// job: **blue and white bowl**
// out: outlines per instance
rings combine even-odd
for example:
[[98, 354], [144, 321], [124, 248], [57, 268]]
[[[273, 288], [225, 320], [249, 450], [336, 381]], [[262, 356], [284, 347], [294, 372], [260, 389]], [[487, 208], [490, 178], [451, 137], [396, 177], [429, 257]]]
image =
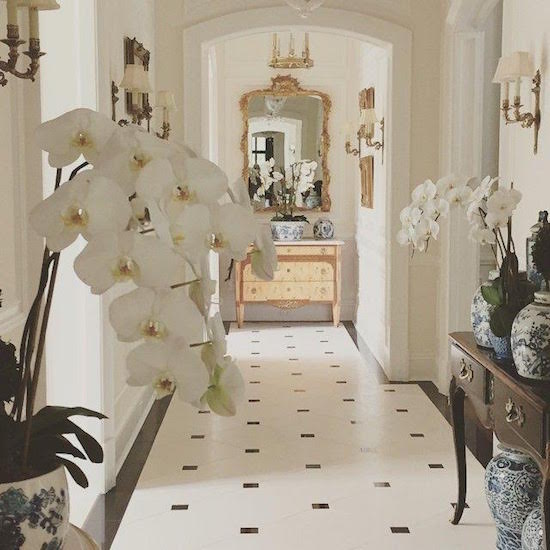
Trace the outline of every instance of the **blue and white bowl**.
[[550, 380], [550, 354], [548, 350], [550, 343], [550, 292], [546, 291], [535, 292], [535, 302], [530, 304], [520, 311], [514, 321], [512, 328], [511, 342], [514, 362], [518, 373], [525, 378], [540, 380]]
[[324, 240], [332, 239], [334, 237], [335, 231], [334, 225], [332, 221], [327, 218], [319, 218], [314, 225], [313, 232], [315, 239]]

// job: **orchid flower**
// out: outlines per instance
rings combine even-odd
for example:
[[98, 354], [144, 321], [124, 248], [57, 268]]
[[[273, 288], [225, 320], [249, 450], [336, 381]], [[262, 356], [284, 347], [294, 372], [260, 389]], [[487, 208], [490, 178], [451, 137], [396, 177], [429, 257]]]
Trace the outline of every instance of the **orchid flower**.
[[420, 220], [422, 216], [422, 212], [419, 207], [413, 206], [408, 206], [403, 209], [400, 214], [400, 219], [404, 228], [409, 227], [414, 227]]
[[209, 250], [213, 231], [210, 222], [210, 214], [209, 209], [205, 206], [197, 204], [188, 207], [181, 211], [177, 219], [170, 224], [170, 231], [174, 245], [176, 250], [191, 261], [196, 260], [202, 254], [206, 254]]
[[200, 260], [198, 267], [198, 274], [199, 278], [189, 286], [189, 297], [196, 305], [203, 316], [208, 317], [212, 301], [212, 295], [216, 292], [217, 282], [211, 279], [210, 270], [209, 255], [203, 255]]
[[39, 126], [36, 132], [36, 140], [40, 148], [49, 153], [48, 158], [49, 164], [55, 168], [62, 168], [73, 163], [83, 155], [87, 162], [95, 165], [100, 154], [118, 127], [111, 119], [104, 115], [91, 110], [82, 108], [71, 111], [62, 115]]
[[424, 183], [417, 186], [412, 193], [413, 205], [417, 207], [421, 207], [431, 200], [435, 198], [437, 191], [435, 184], [430, 180], [426, 180]]
[[138, 286], [157, 288], [166, 288], [181, 281], [184, 270], [183, 260], [170, 248], [155, 237], [139, 235], [131, 231], [126, 231], [115, 235], [103, 234], [90, 241], [75, 261], [74, 266], [75, 271], [80, 279], [91, 288], [93, 294], [102, 294], [118, 282], [132, 281]]
[[496, 237], [494, 233], [491, 229], [486, 228], [473, 225], [471, 229], [469, 235], [469, 239], [482, 245], [494, 245], [496, 242]]
[[129, 376], [127, 382], [129, 386], [153, 386], [158, 399], [176, 391], [182, 400], [191, 404], [197, 403], [208, 389], [209, 383], [209, 375], [199, 356], [182, 338], [166, 343], [145, 343], [133, 349], [127, 357], [127, 365]]
[[245, 391], [243, 378], [239, 369], [234, 361], [227, 357], [223, 366], [217, 366], [210, 378], [210, 386], [201, 399], [202, 405], [207, 404], [212, 411], [218, 415], [227, 417], [236, 415], [237, 404], [244, 398]]
[[253, 273], [262, 280], [268, 281], [273, 280], [274, 274], [277, 269], [278, 264], [277, 253], [271, 233], [267, 228], [262, 226], [258, 230], [256, 238], [254, 242], [254, 249], [251, 254], [251, 264]]
[[249, 209], [233, 203], [229, 203], [220, 206], [216, 205], [211, 207], [212, 240], [211, 247], [214, 251], [226, 254], [233, 259], [239, 261], [246, 259], [247, 249], [249, 245], [255, 238], [255, 219], [253, 214]]
[[487, 200], [487, 206], [488, 214], [490, 214], [496, 218], [509, 218], [513, 213], [522, 198], [522, 194], [518, 191], [514, 189], [499, 189], [492, 194]]
[[467, 206], [471, 199], [473, 191], [468, 185], [464, 184], [464, 185], [451, 189], [447, 194], [447, 200], [451, 206]]
[[30, 215], [30, 222], [36, 232], [46, 238], [46, 243], [50, 250], [58, 252], [70, 245], [80, 234], [87, 240], [103, 233], [116, 233], [125, 230], [132, 214], [129, 200], [115, 183], [101, 176], [94, 170], [88, 170], [81, 173], [72, 180], [62, 185], [51, 195], [35, 207]]
[[165, 341], [169, 338], [184, 337], [193, 342], [200, 342], [203, 334], [203, 318], [196, 306], [188, 296], [186, 290], [182, 288], [177, 290], [138, 288], [129, 293], [121, 296], [111, 302], [110, 311], [110, 321], [117, 334], [119, 340], [123, 342], [135, 342], [143, 339], [156, 342]]

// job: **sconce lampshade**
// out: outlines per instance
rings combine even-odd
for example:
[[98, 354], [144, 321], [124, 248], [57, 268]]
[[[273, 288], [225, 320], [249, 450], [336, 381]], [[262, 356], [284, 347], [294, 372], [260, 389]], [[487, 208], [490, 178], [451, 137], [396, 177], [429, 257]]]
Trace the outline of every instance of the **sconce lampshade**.
[[361, 111], [360, 120], [360, 124], [363, 125], [371, 125], [375, 124], [379, 121], [378, 120], [375, 109], [373, 108], [370, 108], [366, 109], [362, 109]]
[[518, 51], [506, 56], [501, 57], [498, 64], [494, 77], [493, 82], [499, 84], [507, 82], [511, 82], [519, 78], [526, 77], [532, 77], [535, 71], [533, 61], [529, 52], [520, 52]]
[[148, 76], [143, 66], [134, 64], [128, 64], [125, 69], [123, 80], [120, 84], [120, 87], [128, 91], [133, 92], [149, 93], [153, 91], [149, 82]]
[[495, 74], [493, 79], [493, 83], [497, 84], [501, 84], [505, 82], [509, 82], [513, 81], [513, 77], [510, 76], [511, 72], [510, 67], [511, 63], [510, 56], [502, 56], [499, 60]]
[[157, 101], [156, 106], [162, 108], [166, 108], [168, 111], [173, 112], [177, 111], [177, 106], [175, 100], [174, 94], [169, 91], [158, 91], [157, 94]]
[[18, 0], [18, 7], [28, 7], [35, 8], [40, 11], [47, 10], [55, 10], [60, 9], [60, 6], [56, 0]]

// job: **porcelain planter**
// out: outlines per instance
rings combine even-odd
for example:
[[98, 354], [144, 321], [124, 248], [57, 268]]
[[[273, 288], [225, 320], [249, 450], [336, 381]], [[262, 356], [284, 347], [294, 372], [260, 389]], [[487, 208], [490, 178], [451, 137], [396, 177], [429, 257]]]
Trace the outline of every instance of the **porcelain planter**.
[[543, 536], [544, 538], [542, 519], [542, 512], [541, 508], [537, 508], [531, 512], [524, 524], [522, 534], [522, 550], [543, 550]]
[[517, 371], [522, 377], [539, 380], [550, 380], [550, 354], [547, 349], [550, 344], [550, 292], [546, 291], [535, 292], [535, 302], [530, 304], [520, 311], [513, 323], [512, 332], [512, 348], [514, 361]]
[[513, 357], [512, 354], [511, 339], [509, 336], [503, 337], [498, 337], [494, 335], [491, 330], [490, 336], [490, 340], [493, 348], [496, 361], [503, 363], [507, 362], [511, 362]]
[[501, 452], [491, 460], [486, 469], [485, 482], [485, 491], [488, 504], [496, 524], [497, 532], [497, 550], [521, 550], [522, 531], [525, 521], [531, 512], [540, 506], [540, 500], [542, 477], [535, 462], [528, 456], [521, 452], [500, 446]]
[[490, 286], [495, 279], [499, 277], [499, 271], [494, 270], [490, 272], [488, 281], [484, 283], [479, 287], [474, 295], [471, 307], [471, 322], [474, 335], [477, 344], [482, 347], [492, 349], [490, 322], [490, 314], [495, 307], [487, 303], [483, 297], [481, 289], [485, 286]]
[[271, 227], [273, 239], [276, 241], [296, 241], [302, 239], [306, 222], [302, 221], [271, 221]]
[[69, 529], [69, 502], [67, 480], [64, 467], [60, 467], [52, 471], [31, 479], [9, 483], [0, 483], [0, 538], [1, 548], [8, 550], [60, 550]]

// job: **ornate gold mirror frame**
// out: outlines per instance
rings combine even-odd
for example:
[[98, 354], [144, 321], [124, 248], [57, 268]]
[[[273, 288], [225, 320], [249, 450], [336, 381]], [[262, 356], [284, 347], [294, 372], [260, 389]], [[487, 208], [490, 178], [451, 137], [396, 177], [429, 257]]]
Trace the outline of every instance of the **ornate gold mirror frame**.
[[[254, 97], [267, 95], [278, 97], [303, 96], [316, 96], [321, 99], [323, 107], [323, 126], [321, 136], [320, 154], [322, 162], [323, 180], [321, 194], [321, 207], [314, 209], [303, 208], [299, 210], [312, 211], [319, 210], [325, 212], [331, 211], [331, 200], [329, 192], [330, 184], [330, 172], [328, 166], [328, 155], [331, 142], [328, 127], [330, 114], [332, 106], [332, 102], [328, 94], [314, 90], [302, 88], [297, 79], [290, 76], [279, 75], [272, 78], [272, 84], [270, 88], [255, 90], [243, 94], [240, 100], [240, 105], [243, 121], [243, 132], [241, 142], [241, 150], [243, 154], [243, 179], [248, 185], [249, 177], [248, 139], [249, 127], [249, 104]], [[267, 207], [256, 211], [267, 211], [274, 210], [274, 207]]]

